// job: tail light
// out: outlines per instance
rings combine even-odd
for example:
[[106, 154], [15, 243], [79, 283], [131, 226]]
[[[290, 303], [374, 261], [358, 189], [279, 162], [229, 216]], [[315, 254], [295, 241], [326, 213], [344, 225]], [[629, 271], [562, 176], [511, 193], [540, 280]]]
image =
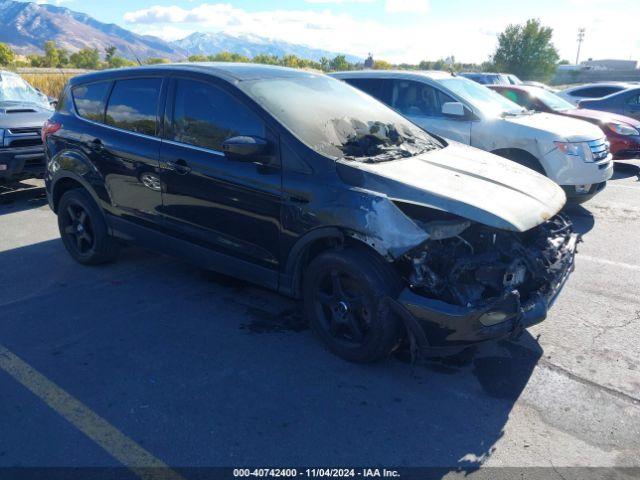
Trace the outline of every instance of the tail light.
[[63, 127], [60, 123], [48, 120], [45, 122], [41, 131], [41, 138], [44, 145], [48, 136], [55, 133]]

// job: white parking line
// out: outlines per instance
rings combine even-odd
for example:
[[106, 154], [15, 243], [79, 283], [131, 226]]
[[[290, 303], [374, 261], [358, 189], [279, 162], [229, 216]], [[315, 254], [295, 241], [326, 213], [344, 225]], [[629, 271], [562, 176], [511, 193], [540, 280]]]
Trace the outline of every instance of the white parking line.
[[582, 259], [585, 260], [604, 265], [614, 266], [620, 268], [624, 268], [636, 271], [640, 271], [640, 265], [631, 264], [627, 263], [613, 261], [605, 259], [590, 256], [586, 255], [578, 254], [577, 259], [578, 261]]

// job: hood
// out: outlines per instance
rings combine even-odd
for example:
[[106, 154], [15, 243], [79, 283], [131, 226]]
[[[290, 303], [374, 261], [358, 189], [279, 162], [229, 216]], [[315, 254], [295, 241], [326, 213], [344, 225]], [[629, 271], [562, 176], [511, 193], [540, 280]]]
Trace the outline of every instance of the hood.
[[17, 102], [0, 102], [0, 128], [6, 129], [9, 128], [19, 128], [42, 127], [43, 123], [53, 114], [53, 110], [37, 104]]
[[598, 121], [598, 122], [603, 123], [615, 122], [628, 124], [636, 128], [640, 128], [640, 121], [630, 117], [613, 113], [589, 109], [570, 109], [572, 110], [563, 111], [562, 114], [576, 118], [581, 118]]
[[[597, 140], [603, 137], [603, 133], [599, 127], [585, 121], [555, 114], [547, 113], [536, 113], [534, 114], [503, 117], [505, 121], [523, 127], [532, 128], [545, 133], [555, 140], [564, 140], [572, 142], [580, 142]], [[531, 139], [534, 135], [528, 135]]]
[[513, 162], [481, 150], [452, 142], [448, 147], [409, 158], [371, 164], [342, 160], [338, 162], [338, 171], [344, 181], [358, 187], [386, 195], [390, 200], [420, 205], [451, 213], [470, 220], [500, 229], [523, 232], [537, 226], [556, 214], [564, 206], [566, 199], [564, 192], [558, 185], [540, 174]]

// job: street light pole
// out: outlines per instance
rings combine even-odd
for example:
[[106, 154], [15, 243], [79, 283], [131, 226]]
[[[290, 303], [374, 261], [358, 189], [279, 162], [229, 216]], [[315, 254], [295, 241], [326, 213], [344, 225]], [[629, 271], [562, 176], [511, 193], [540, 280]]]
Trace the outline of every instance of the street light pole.
[[578, 33], [578, 46], [576, 58], [576, 67], [579, 63], [579, 60], [581, 45], [584, 39], [585, 35], [585, 28], [579, 28]]

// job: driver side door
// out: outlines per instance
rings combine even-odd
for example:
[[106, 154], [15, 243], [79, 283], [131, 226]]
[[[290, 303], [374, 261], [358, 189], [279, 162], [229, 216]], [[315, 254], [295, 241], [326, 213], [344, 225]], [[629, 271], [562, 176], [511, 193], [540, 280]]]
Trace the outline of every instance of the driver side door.
[[471, 140], [471, 121], [467, 118], [450, 117], [442, 114], [442, 107], [444, 103], [457, 101], [431, 85], [415, 81], [394, 79], [391, 86], [391, 106], [397, 111], [427, 131], [452, 140], [469, 145]]
[[[165, 115], [165, 130], [160, 152], [162, 211], [166, 226], [173, 235], [215, 252], [222, 265], [221, 271], [232, 270], [235, 276], [247, 277], [259, 283], [276, 286], [279, 267], [278, 254], [278, 243], [280, 231], [281, 173], [276, 136], [271, 134], [263, 119], [230, 88], [210, 81], [198, 78], [173, 78], [169, 86], [168, 99]], [[271, 161], [267, 164], [260, 158], [231, 159], [224, 154], [222, 144], [226, 139], [238, 136], [252, 136], [266, 139], [269, 144]]]

